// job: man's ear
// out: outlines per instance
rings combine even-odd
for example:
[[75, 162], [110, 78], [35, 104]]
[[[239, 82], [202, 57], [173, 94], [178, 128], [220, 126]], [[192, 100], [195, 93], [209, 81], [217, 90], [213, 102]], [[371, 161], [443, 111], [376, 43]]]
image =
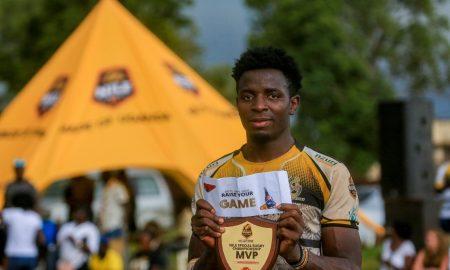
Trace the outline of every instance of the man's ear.
[[290, 115], [294, 115], [296, 111], [300, 104], [300, 96], [298, 94], [291, 97], [290, 98], [290, 104], [289, 113]]

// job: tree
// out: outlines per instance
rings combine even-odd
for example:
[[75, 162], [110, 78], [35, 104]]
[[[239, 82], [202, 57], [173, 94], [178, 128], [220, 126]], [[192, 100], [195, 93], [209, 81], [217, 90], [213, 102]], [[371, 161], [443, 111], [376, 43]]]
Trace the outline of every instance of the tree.
[[[0, 63], [0, 81], [6, 82], [9, 87], [9, 97], [18, 92], [24, 85], [51, 56], [62, 43], [75, 29], [92, 8], [99, 0], [1, 0], [0, 5]], [[191, 4], [192, 0], [123, 0], [123, 4], [162, 40], [177, 53], [183, 57], [195, 63], [199, 50], [192, 37], [196, 34], [192, 21], [182, 13], [183, 8]]]
[[450, 50], [449, 41], [445, 37], [449, 30], [446, 18], [438, 13], [436, 1], [370, 0], [365, 1], [353, 0], [318, 1], [295, 0], [271, 1], [267, 0], [245, 0], [255, 12], [254, 28], [249, 40], [251, 46], [268, 45], [283, 47], [297, 59], [304, 77], [303, 88], [301, 95], [301, 110], [295, 129], [295, 135], [300, 142], [310, 145], [347, 163], [358, 177], [376, 160], [377, 152], [376, 105], [379, 100], [394, 97], [394, 84], [401, 80], [411, 92], [417, 95], [431, 89], [442, 88], [448, 84], [450, 76], [449, 61]]

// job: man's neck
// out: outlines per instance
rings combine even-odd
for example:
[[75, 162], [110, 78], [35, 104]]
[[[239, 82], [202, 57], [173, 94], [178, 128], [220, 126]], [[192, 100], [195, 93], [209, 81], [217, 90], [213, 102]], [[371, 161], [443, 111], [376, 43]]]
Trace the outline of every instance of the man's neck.
[[294, 145], [295, 141], [291, 134], [289, 133], [285, 135], [280, 137], [275, 140], [268, 141], [262, 142], [257, 142], [249, 140], [242, 150], [244, 158], [252, 162], [264, 162], [269, 161], [281, 156], [290, 150], [293, 145]]

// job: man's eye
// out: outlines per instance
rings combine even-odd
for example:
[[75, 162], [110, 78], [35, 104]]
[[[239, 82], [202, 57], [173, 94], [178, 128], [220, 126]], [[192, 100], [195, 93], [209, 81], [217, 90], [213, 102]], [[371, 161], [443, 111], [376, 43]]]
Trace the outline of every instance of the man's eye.
[[278, 99], [279, 97], [280, 96], [274, 93], [271, 94], [270, 93], [268, 97], [271, 99]]
[[252, 96], [250, 95], [243, 95], [242, 98], [244, 101], [250, 101], [252, 98]]

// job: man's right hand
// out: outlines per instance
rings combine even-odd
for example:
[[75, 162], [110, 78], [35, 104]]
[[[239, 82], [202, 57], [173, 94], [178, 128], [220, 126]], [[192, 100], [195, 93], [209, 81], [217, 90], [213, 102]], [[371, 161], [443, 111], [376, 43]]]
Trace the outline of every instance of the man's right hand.
[[219, 217], [215, 215], [215, 209], [207, 201], [203, 199], [199, 199], [196, 203], [196, 212], [193, 216], [191, 220], [191, 225], [193, 234], [201, 240], [206, 246], [210, 248], [214, 248], [215, 244], [216, 238], [220, 237], [223, 232], [225, 231], [223, 227], [219, 226], [224, 223], [224, 219]]

